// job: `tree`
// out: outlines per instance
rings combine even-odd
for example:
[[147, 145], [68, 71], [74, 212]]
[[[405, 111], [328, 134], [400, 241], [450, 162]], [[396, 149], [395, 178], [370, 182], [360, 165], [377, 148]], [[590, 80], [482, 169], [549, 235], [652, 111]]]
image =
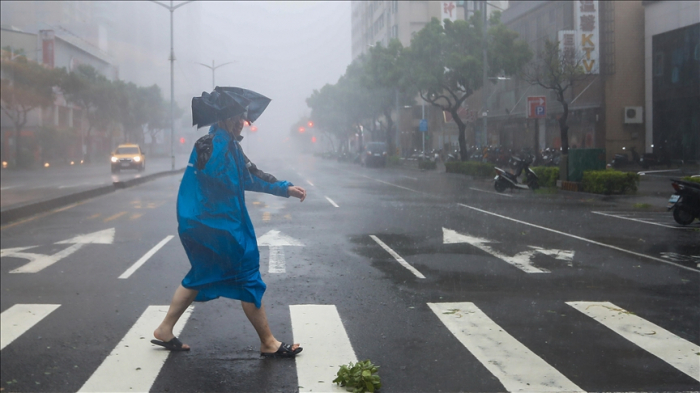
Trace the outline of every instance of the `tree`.
[[415, 90], [407, 90], [410, 84], [401, 83], [403, 77], [401, 65], [402, 61], [403, 47], [398, 39], [392, 39], [386, 48], [380, 43], [369, 49], [369, 54], [364, 64], [364, 73], [363, 84], [370, 91], [379, 109], [386, 119], [387, 125], [387, 150], [393, 154], [395, 147], [394, 143], [396, 132], [391, 115], [392, 110], [397, 106], [401, 106], [410, 102], [415, 95]]
[[357, 128], [362, 121], [369, 118], [375, 118], [379, 112], [379, 106], [376, 101], [377, 97], [373, 95], [362, 81], [364, 70], [362, 63], [365, 59], [361, 58], [356, 60], [347, 67], [346, 72], [335, 85], [326, 84], [320, 90], [314, 90], [311, 96], [306, 99], [307, 104], [312, 110], [311, 118], [317, 127], [337, 137], [341, 142], [345, 142], [355, 133]]
[[91, 130], [95, 127], [106, 127], [113, 118], [112, 108], [113, 104], [113, 89], [110, 81], [91, 66], [87, 65], [79, 65], [76, 70], [66, 75], [61, 83], [61, 88], [67, 100], [83, 108], [88, 123], [88, 127], [86, 135], [86, 160], [90, 162], [92, 155]]
[[8, 116], [13, 123], [15, 130], [15, 164], [19, 166], [29, 164], [20, 159], [22, 152], [21, 131], [27, 122], [27, 116], [29, 112], [37, 108], [44, 108], [53, 104], [55, 97], [54, 86], [57, 86], [61, 76], [61, 70], [52, 70], [30, 61], [24, 56], [7, 55], [3, 54], [1, 61], [2, 67], [2, 73], [8, 78], [1, 78], [1, 84], [0, 99], [2, 111]]
[[413, 37], [410, 47], [406, 51], [404, 69], [407, 76], [402, 81], [415, 87], [423, 100], [451, 114], [458, 127], [461, 160], [467, 160], [465, 124], [460, 117], [458, 111], [466, 99], [483, 86], [483, 68], [484, 62], [482, 45], [486, 44], [488, 60], [488, 75], [512, 75], [519, 71], [520, 67], [531, 59], [532, 53], [525, 42], [517, 39], [518, 34], [506, 28], [500, 21], [500, 13], [495, 12], [490, 19], [486, 42], [484, 44], [483, 24], [480, 12], [476, 12], [468, 21], [463, 20], [451, 21], [446, 19], [443, 26], [437, 18], [433, 18], [428, 24]]
[[565, 53], [560, 50], [559, 41], [553, 42], [546, 40], [544, 49], [539, 55], [537, 59], [523, 69], [521, 77], [529, 83], [538, 85], [546, 89], [553, 91], [557, 100], [563, 106], [563, 113], [558, 119], [560, 130], [562, 154], [567, 156], [568, 152], [568, 131], [569, 127], [567, 124], [569, 105], [565, 97], [565, 92], [577, 82], [588, 77], [584, 70], [582, 63], [583, 57], [576, 53], [572, 54]]

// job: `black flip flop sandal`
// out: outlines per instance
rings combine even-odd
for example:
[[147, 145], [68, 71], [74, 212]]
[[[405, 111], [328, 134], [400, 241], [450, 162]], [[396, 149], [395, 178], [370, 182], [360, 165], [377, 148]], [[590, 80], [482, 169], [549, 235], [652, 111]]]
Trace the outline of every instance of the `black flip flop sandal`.
[[281, 343], [280, 347], [276, 352], [272, 353], [267, 353], [261, 352], [261, 356], [267, 358], [292, 358], [301, 352], [302, 352], [303, 348], [299, 346], [296, 350], [292, 350], [292, 345], [283, 343]]
[[188, 351], [191, 349], [189, 348], [183, 348], [183, 343], [178, 340], [179, 339], [175, 337], [169, 341], [166, 342], [158, 340], [151, 340], [151, 343], [161, 346], [165, 348], [170, 351]]

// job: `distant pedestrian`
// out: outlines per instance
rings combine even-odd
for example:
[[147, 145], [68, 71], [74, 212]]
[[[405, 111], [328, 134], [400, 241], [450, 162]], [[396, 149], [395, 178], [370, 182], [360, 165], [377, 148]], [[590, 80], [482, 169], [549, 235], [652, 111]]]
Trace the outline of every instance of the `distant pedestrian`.
[[294, 357], [303, 350], [298, 344], [286, 344], [277, 340], [270, 330], [262, 299], [266, 287], [259, 270], [259, 254], [256, 236], [245, 203], [245, 190], [263, 192], [283, 197], [293, 196], [303, 201], [307, 195], [305, 190], [286, 181], [278, 181], [274, 176], [264, 173], [247, 159], [240, 146], [241, 134], [245, 122], [255, 122], [271, 100], [250, 90], [232, 87], [217, 87], [211, 94], [205, 93], [192, 100], [193, 124], [199, 127], [213, 124], [208, 134], [197, 141], [192, 152], [179, 189], [177, 204], [178, 232], [192, 268], [176, 290], [165, 318], [153, 333], [156, 339], [150, 341], [172, 351], [186, 351], [191, 348], [173, 336], [173, 326], [193, 301], [208, 301], [222, 296], [241, 301], [243, 310], [259, 336], [261, 357]]

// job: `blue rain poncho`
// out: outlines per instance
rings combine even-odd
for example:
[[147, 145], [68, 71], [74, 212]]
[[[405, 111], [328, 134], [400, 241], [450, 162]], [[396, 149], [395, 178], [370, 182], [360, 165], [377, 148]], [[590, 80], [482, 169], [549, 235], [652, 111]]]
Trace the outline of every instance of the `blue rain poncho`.
[[[198, 147], [193, 149], [179, 189], [177, 204], [178, 233], [191, 264], [191, 269], [182, 282], [183, 287], [199, 291], [195, 301], [208, 301], [222, 296], [255, 304], [257, 308], [261, 308], [261, 300], [266, 288], [259, 270], [259, 253], [256, 235], [245, 204], [245, 190], [261, 192], [288, 198], [288, 187], [293, 184], [284, 180], [271, 183], [251, 174], [246, 167], [246, 161], [238, 140], [216, 125], [212, 125], [209, 132], [210, 148], [208, 161], [198, 157]], [[201, 156], [206, 155], [200, 150]]]

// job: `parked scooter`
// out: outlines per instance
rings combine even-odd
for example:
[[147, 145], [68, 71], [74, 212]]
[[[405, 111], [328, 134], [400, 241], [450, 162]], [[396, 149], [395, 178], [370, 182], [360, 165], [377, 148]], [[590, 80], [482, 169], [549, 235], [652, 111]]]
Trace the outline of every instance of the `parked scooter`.
[[673, 187], [676, 191], [670, 198], [667, 205], [667, 209], [673, 212], [673, 217], [676, 222], [681, 225], [690, 225], [696, 218], [700, 218], [700, 184], [685, 181], [676, 179], [671, 179]]
[[[503, 192], [507, 188], [516, 189], [530, 189], [535, 190], [539, 188], [539, 183], [538, 178], [534, 171], [529, 166], [532, 161], [531, 156], [523, 160], [523, 159], [513, 156], [511, 161], [516, 171], [512, 173], [497, 167], [494, 168], [498, 173], [494, 180], [494, 187], [497, 192]], [[524, 183], [519, 183], [518, 178], [524, 171], [525, 175], [525, 179]]]

